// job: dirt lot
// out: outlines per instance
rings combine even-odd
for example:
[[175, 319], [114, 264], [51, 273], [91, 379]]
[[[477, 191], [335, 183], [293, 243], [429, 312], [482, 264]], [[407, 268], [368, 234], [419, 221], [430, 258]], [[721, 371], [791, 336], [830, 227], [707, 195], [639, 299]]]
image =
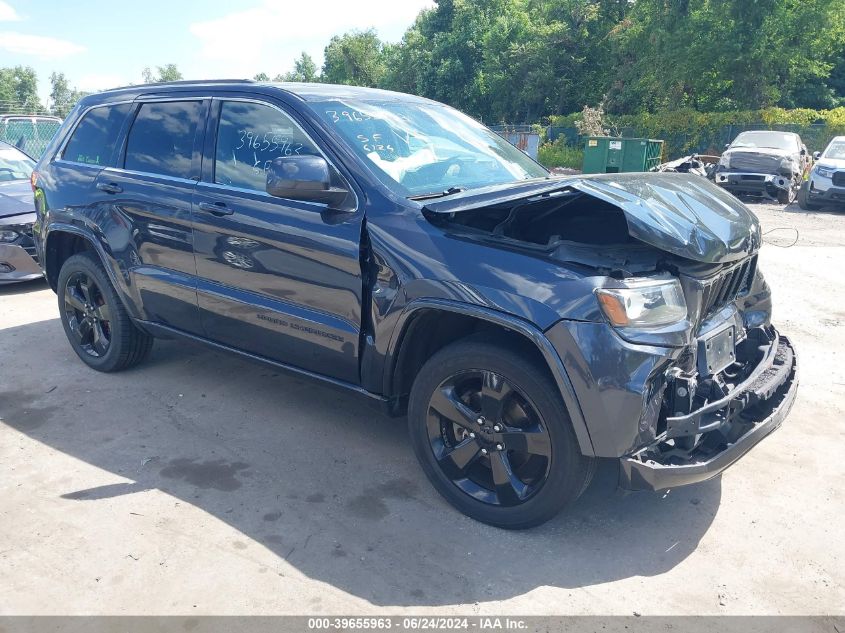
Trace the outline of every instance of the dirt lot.
[[41, 281], [0, 291], [0, 613], [222, 613], [388, 613], [603, 614], [840, 614], [845, 613], [845, 540], [841, 535], [844, 516], [845, 362], [845, 213], [810, 212], [753, 204], [766, 231], [783, 226], [800, 232], [793, 247], [794, 230], [769, 232], [760, 259], [776, 297], [776, 323], [794, 339], [800, 356], [801, 385], [796, 406], [783, 427], [718, 480], [664, 494], [619, 495], [602, 479], [570, 512], [531, 532], [509, 533], [481, 525], [458, 514], [433, 492], [414, 461], [403, 425], [360, 406], [358, 401], [258, 366], [178, 342], [157, 342], [150, 363], [123, 374], [105, 375], [86, 369], [71, 352], [60, 326], [54, 294]]

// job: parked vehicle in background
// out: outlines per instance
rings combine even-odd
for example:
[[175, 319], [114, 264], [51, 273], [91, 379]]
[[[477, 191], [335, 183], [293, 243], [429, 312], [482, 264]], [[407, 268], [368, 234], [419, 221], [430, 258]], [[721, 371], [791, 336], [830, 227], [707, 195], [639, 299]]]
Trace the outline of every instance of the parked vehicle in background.
[[614, 459], [623, 488], [666, 489], [715, 477], [781, 424], [797, 392], [796, 359], [791, 343], [771, 325], [771, 294], [756, 264], [762, 236], [757, 218], [740, 201], [697, 175], [636, 173], [558, 179], [494, 132], [450, 107], [411, 95], [347, 86], [217, 81], [135, 86], [82, 98], [40, 161], [32, 178], [38, 207], [36, 240], [70, 345], [84, 363], [100, 371], [118, 371], [143, 361], [156, 336], [188, 338], [324, 382], [379, 403], [391, 414], [407, 414], [411, 444], [428, 479], [448, 501], [471, 517], [505, 528], [525, 528], [547, 520], [585, 491], [599, 457]]
[[31, 156], [36, 158], [40, 157], [47, 145], [61, 126], [62, 119], [53, 116], [41, 115], [7, 115], [0, 115], [0, 140], [7, 142]]
[[814, 210], [826, 204], [841, 206], [845, 206], [845, 136], [838, 136], [831, 141], [823, 152], [816, 152], [814, 156], [815, 162], [806, 181], [799, 192], [798, 197], [799, 206], [806, 210]]
[[715, 183], [737, 195], [763, 196], [775, 199], [783, 205], [793, 201], [804, 180], [804, 176], [812, 161], [799, 135], [791, 132], [771, 131], [747, 131], [738, 135], [721, 156], [715, 176]]
[[4, 284], [40, 278], [43, 274], [37, 263], [35, 246], [33, 240], [32, 229], [35, 218], [35, 208], [30, 180], [35, 163], [33, 159], [11, 145], [0, 141], [0, 284]]

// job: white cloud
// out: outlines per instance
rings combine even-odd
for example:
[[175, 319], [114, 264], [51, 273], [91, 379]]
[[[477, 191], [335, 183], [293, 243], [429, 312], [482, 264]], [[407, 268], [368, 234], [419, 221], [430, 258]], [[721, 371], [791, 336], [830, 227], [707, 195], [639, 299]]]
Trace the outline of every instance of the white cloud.
[[[434, 6], [433, 0], [362, 0], [351, 5], [347, 0], [321, 0], [317, 2], [305, 2], [286, 0], [264, 0], [255, 7], [234, 12], [220, 18], [191, 24], [190, 31], [200, 42], [199, 55], [207, 62], [203, 67], [209, 75], [222, 76], [229, 74], [236, 76], [249, 76], [261, 70], [272, 75], [291, 68], [294, 60], [304, 49], [320, 64], [323, 50], [333, 35], [356, 29], [375, 28], [383, 40], [398, 40], [422, 8]], [[207, 65], [208, 61], [214, 62], [213, 66]]]
[[15, 9], [7, 3], [1, 0], [0, 1], [0, 22], [9, 21], [18, 21], [22, 19], [17, 13]]
[[16, 54], [29, 55], [45, 59], [54, 59], [63, 58], [84, 51], [84, 47], [69, 41], [50, 37], [31, 35], [10, 31], [0, 32], [0, 49]]

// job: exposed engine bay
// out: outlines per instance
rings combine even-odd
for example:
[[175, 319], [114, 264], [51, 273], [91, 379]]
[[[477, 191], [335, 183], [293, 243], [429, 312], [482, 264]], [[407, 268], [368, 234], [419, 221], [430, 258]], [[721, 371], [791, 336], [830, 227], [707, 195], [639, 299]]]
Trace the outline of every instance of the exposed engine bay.
[[[644, 395], [638, 447], [628, 458], [642, 465], [692, 465], [718, 454], [754, 428], [756, 416], [746, 417], [742, 413], [776, 401], [770, 398], [794, 376], [794, 355], [790, 346], [770, 325], [771, 305], [769, 288], [757, 270], [757, 244], [746, 243], [744, 256], [692, 260], [633, 236], [630, 201], [625, 200], [626, 207], [573, 187], [535, 196], [451, 212], [424, 211], [429, 221], [462, 238], [495, 244], [497, 248], [514, 249], [582, 268], [585, 274], [621, 280], [665, 274], [680, 280], [688, 311], [686, 336], [663, 343], [676, 346], [650, 379], [648, 390]], [[628, 340], [624, 329], [617, 328], [619, 335]], [[696, 227], [692, 225], [689, 237], [694, 240]]]

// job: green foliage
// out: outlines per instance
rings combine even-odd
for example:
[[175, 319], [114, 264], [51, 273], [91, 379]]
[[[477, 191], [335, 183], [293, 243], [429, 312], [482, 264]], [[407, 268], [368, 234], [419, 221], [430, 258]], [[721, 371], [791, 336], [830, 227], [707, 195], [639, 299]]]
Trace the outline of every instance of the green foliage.
[[164, 66], [157, 66], [156, 68], [157, 74], [154, 75], [149, 67], [144, 68], [142, 75], [143, 83], [152, 83], [176, 81], [183, 79], [183, 77], [176, 64], [171, 63]]
[[566, 167], [580, 170], [583, 163], [583, 148], [567, 145], [564, 138], [560, 137], [553, 142], [548, 142], [541, 145], [538, 152], [538, 162], [550, 169], [554, 167]]
[[78, 101], [89, 93], [87, 93], [71, 87], [64, 73], [53, 72], [50, 76], [51, 89], [50, 98], [50, 111], [57, 116], [64, 118]]
[[37, 76], [35, 71], [32, 67], [16, 66], [11, 68], [0, 68], [0, 113], [12, 112], [17, 113], [32, 113], [41, 112], [43, 108], [38, 97], [37, 86]]
[[[691, 153], [721, 153], [724, 145], [745, 129], [773, 128], [798, 132], [810, 150], [822, 150], [833, 135], [845, 134], [845, 106], [827, 110], [799, 109], [786, 109], [774, 107], [760, 110], [740, 110], [729, 112], [699, 112], [689, 108], [628, 115], [615, 115], [605, 119], [605, 124], [614, 128], [624, 136], [661, 139], [666, 142], [665, 153], [668, 158], [674, 158]], [[554, 116], [549, 118], [550, 125], [555, 127], [574, 128], [582, 112], [563, 116]]]
[[[355, 85], [373, 87], [378, 85], [385, 73], [387, 59], [389, 54], [373, 29], [363, 31], [353, 31], [332, 38], [324, 52], [324, 61], [321, 80], [328, 83]], [[313, 72], [316, 76], [316, 67]]]

